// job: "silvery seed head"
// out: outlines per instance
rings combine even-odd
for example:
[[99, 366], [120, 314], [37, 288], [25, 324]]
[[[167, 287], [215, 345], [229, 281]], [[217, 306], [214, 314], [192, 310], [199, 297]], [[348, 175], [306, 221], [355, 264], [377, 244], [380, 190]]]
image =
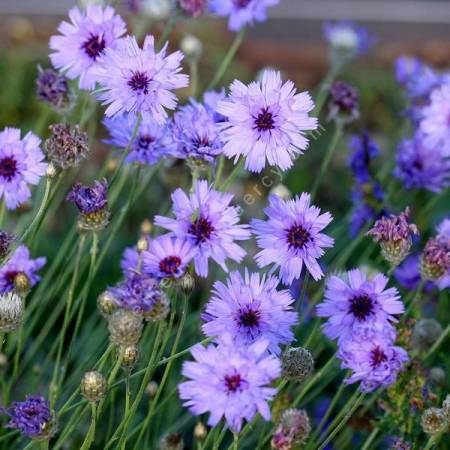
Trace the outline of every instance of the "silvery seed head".
[[434, 435], [444, 430], [448, 426], [447, 417], [443, 409], [439, 408], [432, 407], [425, 410], [422, 415], [421, 419], [421, 423], [423, 431], [428, 434]]
[[0, 332], [9, 332], [15, 330], [21, 322], [23, 315], [23, 302], [21, 297], [17, 293], [13, 292], [10, 292], [0, 295]]
[[282, 373], [284, 377], [295, 382], [302, 383], [311, 373], [314, 367], [314, 360], [309, 350], [299, 347], [291, 347], [286, 350], [282, 356]]
[[139, 340], [142, 334], [143, 324], [142, 317], [136, 313], [123, 309], [119, 309], [112, 314], [109, 318], [108, 328], [110, 333], [110, 341], [117, 345], [126, 346], [135, 345]]
[[136, 345], [127, 345], [129, 346], [124, 346], [119, 349], [122, 353], [122, 368], [126, 369], [127, 370], [131, 370], [135, 367], [138, 362], [139, 358], [139, 351]]
[[89, 371], [84, 374], [80, 384], [80, 389], [81, 393], [88, 401], [93, 402], [97, 402], [101, 400], [105, 397], [106, 393], [107, 386], [105, 377], [101, 373], [97, 371]]

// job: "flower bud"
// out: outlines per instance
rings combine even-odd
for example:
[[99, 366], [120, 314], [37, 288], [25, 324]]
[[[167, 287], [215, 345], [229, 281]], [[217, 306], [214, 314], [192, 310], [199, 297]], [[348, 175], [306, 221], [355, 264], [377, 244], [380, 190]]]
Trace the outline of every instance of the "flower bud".
[[421, 419], [421, 423], [423, 431], [428, 434], [434, 435], [442, 431], [447, 425], [447, 419], [443, 409], [433, 407], [425, 410], [422, 415]]
[[142, 334], [143, 324], [141, 316], [133, 312], [127, 310], [119, 309], [112, 314], [109, 318], [108, 328], [110, 333], [110, 340], [115, 344], [125, 346], [135, 345], [139, 340]]
[[101, 293], [97, 299], [97, 306], [101, 314], [106, 317], [110, 316], [114, 312], [118, 309], [114, 295], [109, 291], [107, 290]]
[[137, 250], [140, 252], [147, 251], [149, 246], [148, 239], [146, 236], [144, 236], [140, 238], [137, 243]]
[[193, 291], [195, 287], [195, 281], [194, 277], [190, 274], [189, 273], [185, 273], [179, 281], [179, 285], [182, 290], [186, 295], [190, 295]]
[[180, 48], [187, 60], [192, 61], [190, 62], [195, 62], [199, 60], [202, 54], [203, 50], [203, 44], [198, 38], [190, 34], [188, 34], [183, 37], [180, 44]]
[[23, 296], [27, 294], [30, 288], [30, 282], [28, 277], [25, 273], [21, 272], [18, 272], [14, 278], [14, 284], [16, 292], [20, 295]]
[[273, 435], [271, 442], [271, 447], [276, 450], [287, 450], [303, 445], [306, 441], [311, 430], [310, 420], [305, 410], [295, 409], [288, 409], [283, 412]]
[[207, 429], [203, 423], [202, 422], [198, 422], [195, 427], [194, 430], [194, 435], [195, 439], [199, 441], [203, 441], [206, 437], [207, 433]]
[[13, 292], [10, 292], [0, 295], [0, 332], [9, 332], [15, 330], [21, 322], [23, 315], [23, 302], [21, 297], [17, 293]]
[[87, 371], [83, 376], [80, 385], [80, 389], [81, 393], [88, 401], [93, 402], [97, 402], [101, 400], [105, 397], [106, 393], [106, 379], [100, 372], [96, 371]]
[[436, 366], [431, 368], [429, 374], [429, 378], [431, 382], [439, 386], [444, 386], [446, 382], [446, 373], [444, 369], [440, 367]]
[[70, 91], [68, 85], [68, 78], [52, 69], [48, 69], [44, 70], [40, 67], [38, 67], [39, 72], [36, 81], [37, 95], [40, 100], [47, 103], [58, 113], [64, 112], [70, 108]]
[[170, 303], [165, 293], [161, 292], [159, 296], [154, 298], [154, 303], [152, 307], [149, 311], [144, 311], [143, 314], [144, 319], [149, 322], [158, 322], [166, 319], [170, 311]]
[[132, 370], [136, 365], [138, 361], [139, 357], [139, 351], [136, 345], [131, 345], [127, 346], [121, 347], [120, 351], [122, 352], [122, 368], [126, 369], [127, 370]]
[[434, 319], [420, 319], [415, 325], [412, 333], [411, 340], [414, 347], [421, 351], [426, 350], [432, 346], [442, 333], [442, 327], [440, 323]]
[[450, 270], [450, 240], [444, 236], [437, 236], [437, 237], [429, 239], [424, 249], [420, 263], [421, 274], [424, 279], [434, 281], [440, 278]]
[[151, 398], [155, 396], [157, 392], [159, 386], [157, 382], [153, 381], [150, 381], [147, 385], [145, 389], [145, 393]]
[[184, 441], [182, 437], [179, 433], [172, 432], [167, 434], [160, 440], [159, 446], [159, 450], [183, 450], [184, 448]]
[[359, 98], [357, 90], [349, 84], [342, 81], [335, 81], [331, 86], [330, 90], [329, 113], [329, 120], [334, 120], [338, 123], [343, 124], [347, 124], [355, 120], [359, 117]]
[[280, 183], [272, 188], [270, 191], [269, 195], [275, 195], [279, 197], [283, 200], [287, 200], [291, 198], [291, 193], [289, 189], [283, 184]]
[[153, 228], [151, 221], [147, 219], [146, 219], [141, 223], [140, 228], [140, 230], [143, 235], [147, 235], [150, 234]]
[[53, 162], [50, 162], [47, 167], [46, 172], [46, 176], [49, 178], [53, 178], [56, 176], [57, 172], [57, 170]]
[[299, 347], [298, 348], [292, 347], [285, 351], [285, 352], [282, 356], [282, 373], [284, 377], [295, 382], [302, 383], [311, 373], [314, 367], [314, 360], [309, 350]]

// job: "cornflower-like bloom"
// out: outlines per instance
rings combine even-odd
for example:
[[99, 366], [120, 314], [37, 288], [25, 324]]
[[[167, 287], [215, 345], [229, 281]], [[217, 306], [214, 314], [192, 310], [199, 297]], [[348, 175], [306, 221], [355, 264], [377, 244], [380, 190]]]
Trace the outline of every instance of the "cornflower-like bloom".
[[331, 86], [330, 90], [329, 111], [329, 119], [332, 119], [341, 124], [346, 124], [356, 120], [359, 116], [359, 98], [357, 90], [349, 84], [342, 81], [335, 81]]
[[49, 55], [54, 67], [64, 72], [69, 79], [79, 78], [79, 89], [94, 89], [97, 79], [96, 72], [100, 65], [100, 61], [105, 54], [105, 50], [114, 48], [118, 45], [119, 39], [126, 31], [126, 24], [119, 15], [115, 14], [115, 10], [110, 5], [103, 9], [100, 5], [89, 5], [85, 12], [76, 7], [69, 10], [69, 16], [71, 23], [63, 21], [57, 29], [61, 34], [50, 38], [50, 48], [55, 51]]
[[196, 18], [202, 16], [207, 8], [208, 0], [177, 0], [178, 5], [181, 10], [188, 15]]
[[238, 240], [247, 240], [250, 236], [247, 225], [239, 225], [239, 209], [229, 205], [234, 195], [227, 193], [222, 193], [210, 188], [206, 180], [199, 180], [194, 185], [194, 190], [188, 197], [181, 189], [177, 189], [172, 195], [173, 209], [176, 219], [160, 216], [155, 216], [155, 224], [171, 231], [171, 234], [177, 237], [186, 239], [194, 248], [196, 252], [194, 257], [195, 271], [199, 276], [206, 277], [208, 273], [208, 259], [211, 258], [227, 271], [225, 262], [227, 258], [240, 263], [246, 252], [233, 241]]
[[306, 411], [301, 409], [287, 409], [282, 413], [275, 430], [271, 442], [272, 449], [277, 450], [290, 450], [304, 445], [311, 431], [310, 419]]
[[187, 159], [194, 163], [200, 163], [204, 162], [209, 163], [213, 162], [218, 155], [222, 153], [223, 146], [218, 125], [215, 121], [213, 111], [192, 99], [191, 103], [182, 107], [174, 114], [170, 129], [172, 140], [170, 147], [170, 154], [175, 157], [182, 159]]
[[154, 36], [146, 36], [142, 50], [134, 37], [128, 36], [122, 40], [116, 49], [106, 49], [102, 62], [102, 68], [98, 70], [98, 80], [101, 86], [99, 97], [108, 106], [105, 112], [106, 117], [111, 117], [125, 113], [140, 113], [144, 120], [151, 116], [157, 123], [163, 125], [167, 119], [167, 113], [164, 108], [174, 110], [178, 100], [171, 90], [188, 86], [188, 75], [180, 74], [181, 68], [180, 64], [184, 54], [178, 51], [166, 57], [167, 43], [159, 53], [155, 51]]
[[56, 433], [56, 421], [54, 412], [50, 408], [49, 402], [41, 396], [37, 395], [28, 395], [25, 401], [19, 402], [13, 402], [12, 406], [3, 411], [10, 417], [10, 421], [4, 426], [8, 428], [16, 429], [26, 436], [38, 440], [49, 440]]
[[37, 185], [41, 177], [46, 173], [47, 165], [43, 160], [44, 155], [40, 148], [41, 141], [36, 135], [31, 132], [27, 133], [21, 140], [21, 131], [16, 128], [5, 128], [0, 134], [0, 197], [4, 198], [7, 208], [11, 210], [16, 208], [21, 204], [28, 200], [31, 196], [29, 185]]
[[70, 124], [59, 123], [61, 124], [50, 125], [52, 136], [45, 141], [45, 148], [48, 158], [58, 167], [65, 169], [79, 165], [81, 161], [85, 159], [89, 156], [90, 152], [87, 133], [80, 130], [79, 126], [72, 127]]
[[445, 157], [450, 158], [450, 146], [448, 142], [450, 138], [450, 125], [449, 121], [450, 111], [450, 80], [446, 83], [444, 83], [432, 91], [430, 95], [430, 103], [422, 109], [420, 127], [421, 132], [423, 133], [424, 143], [431, 147], [440, 146]]
[[368, 330], [362, 330], [350, 339], [346, 340], [340, 344], [338, 358], [342, 360], [341, 368], [351, 369], [353, 373], [344, 381], [349, 384], [357, 382], [361, 382], [361, 390], [365, 392], [370, 392], [381, 386], [389, 386], [395, 382], [398, 373], [404, 368], [404, 364], [410, 360], [407, 353], [403, 348], [393, 345], [393, 340], [388, 336], [383, 333], [373, 333]]
[[406, 188], [422, 188], [436, 193], [440, 193], [444, 189], [450, 185], [450, 159], [444, 156], [441, 148], [436, 146], [432, 147], [425, 143], [422, 133], [418, 132], [413, 139], [405, 139], [398, 145], [396, 163], [396, 167], [393, 173], [396, 177], [400, 179]]
[[68, 78], [51, 69], [43, 70], [40, 66], [38, 69], [39, 72], [36, 81], [36, 89], [38, 98], [43, 101], [49, 104], [55, 111], [60, 113], [68, 108], [70, 103], [70, 93], [68, 85]]
[[102, 229], [108, 224], [109, 218], [108, 203], [107, 198], [108, 184], [105, 178], [101, 182], [96, 180], [92, 186], [86, 186], [76, 182], [66, 199], [75, 203], [80, 213], [79, 225], [81, 229], [94, 231]]
[[[127, 155], [125, 161], [129, 163], [138, 163], [151, 165], [155, 164], [163, 157], [168, 155], [167, 148], [171, 142], [167, 125], [157, 123], [152, 117], [147, 117], [140, 122], [137, 135], [130, 147]], [[103, 122], [112, 137], [104, 142], [117, 147], [123, 151], [127, 149], [132, 138], [138, 117], [124, 114], [111, 118], [106, 118]]]
[[261, 172], [265, 166], [267, 161], [269, 165], [277, 166], [283, 171], [290, 168], [296, 155], [302, 154], [308, 146], [308, 140], [305, 136], [305, 131], [315, 130], [318, 125], [317, 119], [309, 116], [315, 105], [307, 92], [297, 93], [293, 81], [282, 82], [280, 72], [268, 70], [263, 73], [261, 81], [256, 81], [247, 86], [236, 79], [231, 85], [229, 98], [218, 103], [217, 111], [228, 119], [221, 123], [222, 139], [225, 143], [224, 155], [237, 161], [241, 155], [245, 157], [245, 167], [252, 172]]
[[263, 267], [273, 263], [275, 267], [280, 269], [280, 277], [283, 283], [287, 285], [291, 284], [295, 279], [299, 279], [304, 265], [316, 281], [323, 277], [323, 272], [317, 261], [324, 253], [324, 248], [333, 247], [334, 239], [320, 232], [332, 221], [332, 216], [328, 212], [321, 214], [320, 208], [310, 205], [311, 195], [303, 192], [300, 197], [296, 196], [294, 199], [285, 201], [274, 195], [269, 197], [269, 206], [264, 210], [269, 219], [265, 221], [254, 218], [251, 223], [252, 230], [256, 237], [258, 245], [262, 250], [255, 257], [258, 267]]
[[278, 4], [280, 0], [210, 0], [209, 4], [209, 8], [212, 13], [222, 17], [229, 17], [228, 28], [233, 31], [238, 31], [248, 25], [252, 25], [255, 21], [262, 22], [267, 19], [267, 8], [271, 7]]
[[5, 258], [8, 254], [10, 250], [11, 245], [16, 239], [14, 236], [3, 230], [0, 230], [0, 259], [1, 259]]
[[224, 336], [218, 345], [211, 345], [204, 347], [199, 344], [192, 348], [191, 353], [196, 361], [183, 363], [182, 374], [190, 380], [184, 382], [179, 385], [180, 396], [193, 415], [199, 415], [210, 412], [208, 424], [215, 427], [223, 416], [231, 430], [238, 433], [241, 429], [244, 418], [249, 423], [258, 411], [265, 420], [269, 420], [271, 415], [267, 402], [273, 399], [277, 390], [269, 385], [280, 375], [280, 363], [276, 357], [267, 355], [268, 342], [259, 340], [247, 348], [242, 348], [235, 345], [230, 336]]
[[13, 292], [8, 292], [0, 295], [0, 332], [9, 332], [15, 330], [21, 322], [23, 315], [23, 302], [21, 298], [17, 293]]
[[185, 273], [188, 265], [194, 256], [195, 250], [191, 243], [184, 239], [176, 238], [166, 235], [150, 241], [148, 251], [143, 252], [142, 256], [143, 262], [143, 270], [150, 275], [160, 279], [169, 278], [175, 279], [182, 277]]
[[298, 315], [293, 309], [294, 300], [288, 290], [277, 290], [278, 281], [276, 277], [260, 277], [260, 273], [249, 273], [246, 268], [243, 278], [239, 272], [235, 271], [231, 272], [226, 284], [218, 281], [214, 284], [213, 296], [206, 305], [205, 312], [202, 317], [205, 322], [201, 328], [207, 336], [218, 337], [228, 333], [239, 347], [246, 347], [262, 337], [269, 342], [268, 350], [276, 354], [280, 353], [280, 344], [289, 344], [295, 339], [292, 328], [298, 321]]
[[398, 216], [392, 215], [389, 217], [384, 216], [376, 222], [373, 228], [368, 231], [367, 235], [372, 236], [375, 242], [379, 242], [382, 254], [386, 260], [390, 262], [393, 266], [397, 266], [407, 255], [412, 245], [412, 235], [418, 235], [418, 230], [416, 225], [409, 223], [409, 207]]
[[449, 273], [450, 269], [450, 237], [443, 235], [438, 235], [437, 237], [431, 238], [428, 241], [421, 256], [420, 265], [421, 274], [424, 279], [435, 281]]
[[40, 257], [36, 259], [31, 259], [29, 249], [24, 245], [20, 245], [14, 252], [10, 258], [0, 269], [0, 292], [1, 294], [9, 292], [15, 288], [15, 281], [18, 275], [24, 275], [27, 279], [29, 287], [33, 286], [42, 278], [35, 273], [45, 265], [46, 261], [46, 257]]
[[[450, 240], [450, 218], [446, 218], [441, 222], [437, 228], [439, 239], [443, 240], [447, 239], [447, 241]], [[440, 290], [444, 290], [450, 287], [450, 270], [447, 270], [447, 273], [442, 276], [442, 277], [435, 281], [435, 283]]]
[[317, 306], [317, 315], [329, 319], [322, 327], [325, 335], [332, 339], [338, 338], [340, 342], [351, 340], [352, 335], [361, 328], [382, 331], [386, 334], [392, 334], [393, 330], [391, 323], [397, 321], [394, 315], [404, 313], [404, 307], [396, 288], [385, 289], [389, 279], [380, 273], [370, 279], [359, 269], [347, 271], [348, 282], [337, 276], [331, 276], [327, 282], [324, 302]]

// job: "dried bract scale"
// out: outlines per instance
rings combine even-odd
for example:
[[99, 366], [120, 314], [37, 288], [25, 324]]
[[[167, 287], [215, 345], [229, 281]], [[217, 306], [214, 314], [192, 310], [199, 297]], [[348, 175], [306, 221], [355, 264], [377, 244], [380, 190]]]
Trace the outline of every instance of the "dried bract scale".
[[311, 429], [310, 421], [308, 415], [305, 410], [295, 409], [287, 409], [282, 414], [276, 428], [271, 441], [271, 448], [277, 450], [292, 450], [305, 443], [310, 433]]
[[10, 292], [0, 295], [0, 332], [9, 332], [15, 330], [19, 325], [22, 319], [24, 310], [23, 309], [23, 302], [21, 298], [17, 293], [13, 292]]
[[118, 309], [115, 296], [109, 291], [105, 290], [97, 299], [97, 306], [101, 314], [106, 317], [110, 316], [112, 313]]
[[306, 380], [313, 370], [314, 368], [314, 360], [309, 350], [300, 347], [296, 348], [292, 347], [285, 351], [285, 352], [282, 356], [282, 375], [288, 379], [300, 383]]
[[52, 134], [51, 137], [45, 141], [45, 148], [48, 157], [58, 168], [65, 169], [79, 165], [81, 161], [85, 159], [89, 156], [90, 152], [87, 133], [80, 130], [78, 125], [74, 126], [64, 123], [60, 123], [49, 126]]
[[444, 430], [448, 425], [447, 418], [445, 413], [443, 409], [439, 408], [432, 407], [425, 410], [422, 415], [421, 419], [421, 423], [423, 431], [428, 434], [434, 435]]
[[447, 273], [450, 269], [450, 239], [445, 236], [437, 236], [437, 237], [429, 239], [421, 256], [420, 264], [421, 274], [425, 280], [437, 280]]
[[107, 385], [105, 377], [101, 373], [97, 371], [88, 371], [82, 377], [80, 385], [80, 389], [82, 396], [86, 398], [89, 402], [97, 402], [101, 400], [105, 397], [106, 393]]
[[109, 318], [108, 328], [110, 333], [110, 339], [114, 344], [119, 345], [127, 346], [136, 344], [139, 340], [142, 334], [143, 324], [142, 317], [134, 312], [122, 309], [117, 310]]

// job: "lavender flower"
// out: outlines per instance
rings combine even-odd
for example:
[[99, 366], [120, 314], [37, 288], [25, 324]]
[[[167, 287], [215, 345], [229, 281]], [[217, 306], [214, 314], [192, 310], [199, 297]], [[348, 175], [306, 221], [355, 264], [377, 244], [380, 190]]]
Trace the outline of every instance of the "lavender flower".
[[335, 81], [331, 86], [330, 90], [329, 113], [329, 119], [333, 119], [342, 124], [346, 124], [356, 120], [359, 116], [359, 98], [357, 90], [349, 84], [342, 81]]
[[136, 273], [140, 273], [140, 266], [142, 265], [141, 261], [141, 257], [139, 252], [136, 247], [129, 247], [125, 249], [125, 250], [122, 256], [120, 265], [123, 272], [127, 277]]
[[55, 414], [50, 408], [49, 402], [41, 396], [37, 395], [28, 395], [25, 401], [19, 402], [13, 402], [12, 406], [3, 411], [10, 417], [10, 421], [4, 426], [7, 428], [13, 428], [18, 430], [23, 434], [28, 437], [39, 440], [46, 440], [51, 438], [56, 431], [55, 420]]
[[109, 218], [107, 195], [108, 185], [107, 180], [103, 179], [101, 182], [96, 180], [92, 186], [81, 185], [81, 183], [76, 183], [67, 197], [67, 200], [75, 203], [80, 213], [79, 225], [82, 229], [91, 230], [98, 230], [103, 228], [107, 225]]
[[192, 99], [191, 103], [180, 108], [173, 116], [173, 121], [170, 126], [172, 142], [169, 148], [170, 154], [175, 157], [182, 159], [188, 159], [200, 162], [213, 162], [218, 155], [222, 153], [223, 147], [219, 133], [219, 129], [214, 117], [213, 111]]
[[208, 0], [177, 0], [179, 6], [183, 12], [190, 16], [197, 18], [203, 15], [207, 7]]
[[70, 102], [70, 96], [67, 77], [58, 73], [51, 69], [44, 70], [40, 67], [38, 67], [39, 72], [36, 81], [37, 96], [40, 100], [45, 102], [52, 106], [56, 112], [62, 112], [67, 108]]
[[395, 382], [398, 372], [404, 369], [404, 365], [409, 359], [407, 353], [403, 348], [393, 345], [392, 340], [382, 333], [373, 333], [366, 330], [362, 330], [351, 339], [349, 339], [342, 343], [339, 349], [338, 356], [342, 361], [341, 368], [351, 369], [353, 373], [344, 381], [349, 384], [361, 381], [361, 390], [365, 392], [370, 392], [381, 386], [389, 386]]
[[320, 208], [310, 205], [311, 195], [303, 192], [300, 197], [296, 196], [294, 199], [285, 201], [274, 195], [269, 197], [269, 207], [264, 210], [268, 217], [268, 221], [253, 219], [251, 223], [252, 230], [256, 237], [258, 245], [262, 250], [255, 257], [258, 266], [263, 267], [273, 263], [276, 268], [280, 268], [280, 276], [283, 283], [288, 285], [300, 277], [304, 264], [315, 280], [322, 278], [323, 272], [317, 261], [324, 253], [324, 248], [333, 247], [334, 239], [320, 232], [332, 221], [331, 213], [320, 214]]
[[413, 139], [405, 139], [399, 144], [397, 152], [397, 164], [393, 174], [400, 179], [406, 188], [423, 188], [438, 193], [450, 185], [450, 159], [445, 157], [439, 147], [432, 147], [425, 143], [424, 136], [420, 133], [416, 133]]
[[222, 17], [229, 17], [228, 28], [233, 31], [238, 31], [248, 25], [252, 25], [255, 21], [262, 22], [266, 20], [267, 16], [266, 9], [278, 4], [280, 0], [210, 0], [209, 4], [209, 8], [212, 13]]
[[[156, 164], [160, 159], [168, 154], [167, 148], [171, 142], [167, 125], [157, 123], [152, 117], [147, 117], [141, 121], [136, 138], [131, 145], [125, 161], [129, 163], [138, 163], [152, 165]], [[138, 118], [136, 116], [123, 114], [110, 118], [106, 118], [103, 122], [112, 137], [104, 142], [117, 147], [124, 151], [127, 149], [132, 138]]]
[[230, 97], [218, 103], [217, 112], [227, 117], [227, 121], [220, 124], [222, 132], [222, 138], [225, 143], [224, 155], [237, 161], [242, 154], [246, 158], [245, 167], [249, 170], [255, 172], [261, 172], [267, 161], [270, 165], [279, 166], [282, 171], [286, 170], [292, 166], [294, 157], [302, 153], [308, 146], [308, 140], [305, 136], [305, 131], [316, 130], [318, 122], [316, 118], [309, 117], [309, 113], [313, 110], [314, 104], [309, 94], [305, 92], [297, 94], [292, 81], [282, 82], [280, 72], [267, 70], [263, 74], [261, 81], [256, 81], [247, 86], [237, 80], [232, 83]]
[[263, 338], [269, 342], [269, 350], [276, 354], [280, 353], [280, 344], [290, 344], [294, 339], [294, 335], [291, 329], [298, 321], [297, 313], [292, 308], [294, 301], [288, 290], [277, 290], [278, 278], [261, 276], [257, 273], [249, 273], [246, 268], [243, 278], [238, 271], [231, 272], [226, 284], [218, 281], [214, 284], [213, 296], [206, 306], [205, 311], [202, 317], [205, 322], [201, 329], [208, 336], [217, 337], [227, 333], [231, 335], [237, 346], [242, 347], [248, 346], [258, 339]]
[[368, 231], [367, 235], [372, 236], [375, 242], [380, 243], [382, 253], [385, 259], [396, 267], [407, 255], [412, 245], [412, 235], [417, 235], [418, 231], [417, 226], [409, 223], [409, 207], [398, 216], [392, 215], [389, 217], [384, 216], [377, 221], [372, 229]]
[[3, 230], [0, 230], [0, 260], [6, 257], [8, 254], [10, 250], [11, 243], [15, 241], [16, 240], [14, 236]]
[[407, 257], [399, 267], [394, 271], [394, 275], [397, 281], [400, 285], [406, 289], [411, 291], [416, 290], [420, 282], [421, 277], [419, 269], [419, 262], [420, 258], [418, 254], [414, 254]]
[[[437, 228], [438, 233], [438, 237], [443, 240], [447, 239], [447, 243], [450, 239], [450, 218], [446, 218], [441, 222]], [[437, 286], [440, 290], [444, 290], [450, 288], [450, 270], [447, 270], [447, 273], [445, 274], [435, 282]]]
[[147, 36], [144, 41], [143, 48], [139, 48], [136, 38], [128, 36], [122, 40], [116, 49], [106, 49], [102, 62], [102, 67], [98, 71], [98, 80], [101, 86], [99, 97], [108, 106], [105, 112], [106, 117], [111, 117], [125, 113], [140, 113], [145, 121], [150, 117], [160, 124], [164, 124], [167, 118], [165, 109], [175, 109], [178, 100], [171, 90], [188, 86], [188, 76], [180, 73], [181, 69], [180, 65], [183, 55], [179, 50], [166, 57], [167, 43], [159, 53], [155, 51], [154, 36]]
[[25, 275], [31, 288], [33, 286], [42, 278], [35, 273], [45, 265], [46, 261], [46, 257], [40, 257], [36, 259], [31, 259], [29, 249], [24, 245], [20, 245], [14, 252], [10, 258], [0, 269], [0, 294], [12, 291], [15, 287], [15, 280], [18, 274]]
[[329, 319], [322, 327], [325, 335], [332, 339], [338, 338], [340, 342], [350, 340], [354, 333], [362, 329], [368, 329], [383, 332], [387, 335], [391, 335], [393, 331], [391, 323], [397, 321], [394, 315], [401, 314], [405, 309], [396, 288], [385, 289], [389, 279], [379, 272], [370, 280], [359, 268], [346, 272], [348, 282], [337, 276], [331, 276], [327, 282], [324, 301], [317, 306], [317, 315]]
[[218, 123], [226, 121], [227, 117], [217, 112], [217, 108], [220, 102], [226, 99], [226, 94], [224, 89], [218, 91], [208, 91], [204, 93], [203, 97], [203, 101], [204, 105], [207, 109], [213, 113], [214, 122]]
[[237, 262], [241, 262], [246, 252], [233, 241], [249, 239], [250, 235], [247, 225], [238, 225], [239, 213], [238, 208], [229, 205], [234, 195], [227, 193], [222, 193], [212, 189], [205, 180], [195, 182], [193, 191], [188, 197], [181, 189], [177, 189], [172, 196], [175, 219], [161, 216], [155, 216], [155, 224], [171, 231], [172, 235], [186, 239], [197, 250], [194, 257], [195, 271], [199, 276], [206, 277], [208, 272], [208, 259], [212, 258], [227, 272], [225, 261], [228, 257]]
[[119, 38], [126, 33], [126, 25], [120, 16], [115, 14], [115, 10], [110, 5], [103, 9], [100, 5], [89, 5], [85, 12], [76, 7], [69, 11], [70, 22], [62, 22], [57, 30], [62, 34], [50, 38], [50, 48], [55, 51], [49, 55], [54, 67], [63, 71], [70, 80], [79, 77], [79, 89], [94, 89], [97, 80], [96, 71], [100, 66], [100, 61], [105, 54], [105, 50], [115, 48], [118, 44]]
[[41, 176], [46, 173], [47, 165], [43, 160], [44, 156], [40, 148], [41, 141], [36, 135], [31, 132], [27, 133], [21, 140], [21, 131], [16, 128], [5, 128], [0, 134], [0, 197], [3, 196], [7, 209], [15, 209], [21, 204], [28, 200], [32, 196], [28, 185], [38, 185]]
[[263, 340], [257, 341], [246, 349], [237, 347], [229, 336], [224, 336], [222, 340], [217, 346], [211, 344], [206, 348], [199, 344], [194, 347], [191, 352], [196, 362], [184, 362], [182, 374], [190, 380], [184, 382], [179, 385], [179, 392], [185, 406], [189, 407], [192, 414], [197, 415], [210, 412], [208, 423], [211, 427], [217, 425], [223, 416], [232, 430], [237, 433], [241, 430], [243, 420], [250, 422], [258, 411], [266, 421], [270, 419], [270, 410], [267, 402], [274, 398], [277, 389], [269, 386], [280, 374], [280, 364], [277, 358], [266, 354], [268, 343]]
[[142, 252], [143, 266], [144, 271], [150, 275], [160, 279], [169, 278], [181, 278], [185, 273], [188, 265], [194, 256], [195, 250], [190, 242], [179, 238], [174, 238], [168, 235], [165, 235], [150, 241], [148, 251]]
[[359, 183], [365, 183], [371, 181], [371, 177], [369, 169], [372, 162], [379, 154], [379, 149], [376, 143], [372, 140], [366, 131], [359, 136], [354, 134], [349, 142], [349, 146], [353, 151], [349, 159], [349, 165], [354, 176]]

